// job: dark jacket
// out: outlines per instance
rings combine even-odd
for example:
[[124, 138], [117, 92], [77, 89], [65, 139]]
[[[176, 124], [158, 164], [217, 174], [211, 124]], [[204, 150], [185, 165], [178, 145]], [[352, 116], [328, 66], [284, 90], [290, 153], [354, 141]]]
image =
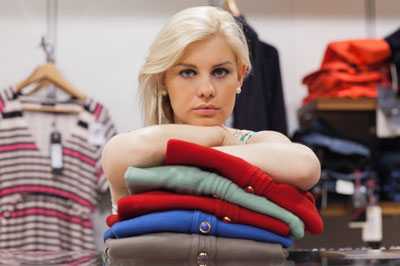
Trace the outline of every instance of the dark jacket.
[[391, 49], [391, 62], [392, 62], [396, 65], [396, 69], [398, 78], [398, 82], [397, 86], [398, 86], [397, 90], [400, 91], [400, 43], [400, 28], [394, 32], [389, 35], [390, 36], [385, 37], [385, 40], [389, 45]]
[[252, 130], [258, 131], [263, 130], [275, 130], [287, 135], [287, 127], [286, 114], [282, 84], [279, 59], [279, 55], [277, 49], [269, 44], [260, 41], [257, 34], [247, 23], [243, 16], [236, 19], [242, 24], [249, 46], [251, 63], [253, 68], [251, 72], [244, 82], [241, 93], [237, 96], [234, 112], [233, 126], [236, 128]]

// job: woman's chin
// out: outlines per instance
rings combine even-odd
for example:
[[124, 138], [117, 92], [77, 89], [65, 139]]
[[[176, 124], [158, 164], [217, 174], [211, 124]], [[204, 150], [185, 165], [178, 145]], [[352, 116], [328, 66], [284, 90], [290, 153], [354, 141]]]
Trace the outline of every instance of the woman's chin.
[[187, 123], [187, 124], [199, 126], [219, 126], [224, 124], [224, 122], [223, 120], [216, 117], [197, 117], [187, 121], [190, 123]]

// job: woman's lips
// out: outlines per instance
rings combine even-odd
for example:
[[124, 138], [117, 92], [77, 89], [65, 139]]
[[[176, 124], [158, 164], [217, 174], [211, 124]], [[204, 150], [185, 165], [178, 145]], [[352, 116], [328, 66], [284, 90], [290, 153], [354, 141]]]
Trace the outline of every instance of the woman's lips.
[[219, 110], [218, 108], [195, 108], [197, 109], [193, 109], [193, 111], [194, 113], [199, 115], [202, 116], [212, 116], [216, 114]]

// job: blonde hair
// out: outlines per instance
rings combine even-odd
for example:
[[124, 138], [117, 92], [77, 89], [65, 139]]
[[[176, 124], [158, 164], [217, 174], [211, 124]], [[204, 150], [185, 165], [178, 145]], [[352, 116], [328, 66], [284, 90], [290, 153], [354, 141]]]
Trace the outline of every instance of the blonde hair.
[[173, 112], [170, 104], [169, 97], [165, 95], [166, 88], [164, 87], [163, 80], [165, 71], [174, 65], [181, 57], [186, 47], [192, 43], [198, 41], [205, 39], [216, 34], [222, 34], [226, 39], [236, 56], [239, 66], [244, 65], [249, 72], [250, 66], [249, 52], [246, 39], [241, 27], [230, 13], [219, 8], [208, 6], [200, 6], [186, 9], [175, 14], [168, 23], [164, 26], [151, 46], [146, 60], [139, 73], [139, 92], [144, 113], [144, 119], [145, 125], [149, 125], [169, 123], [173, 123]]

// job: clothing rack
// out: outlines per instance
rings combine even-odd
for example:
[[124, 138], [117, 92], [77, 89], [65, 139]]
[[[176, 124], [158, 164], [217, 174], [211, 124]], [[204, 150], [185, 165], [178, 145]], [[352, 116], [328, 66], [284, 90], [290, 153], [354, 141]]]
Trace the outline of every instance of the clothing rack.
[[367, 38], [376, 38], [376, 5], [375, 0], [365, 0], [365, 4], [366, 20], [367, 26], [366, 24]]
[[47, 0], [46, 5], [46, 33], [45, 37], [42, 37], [41, 43], [41, 47], [43, 48], [46, 55], [46, 63], [55, 63], [56, 59], [56, 54], [58, 27], [58, 0]]
[[[42, 37], [40, 44], [45, 54], [47, 63], [55, 64], [56, 60], [56, 49], [58, 33], [57, 28], [58, 30], [58, 0], [46, 0], [46, 36]], [[57, 96], [57, 91], [54, 85], [50, 85], [47, 90], [46, 98], [51, 101], [55, 103]]]

